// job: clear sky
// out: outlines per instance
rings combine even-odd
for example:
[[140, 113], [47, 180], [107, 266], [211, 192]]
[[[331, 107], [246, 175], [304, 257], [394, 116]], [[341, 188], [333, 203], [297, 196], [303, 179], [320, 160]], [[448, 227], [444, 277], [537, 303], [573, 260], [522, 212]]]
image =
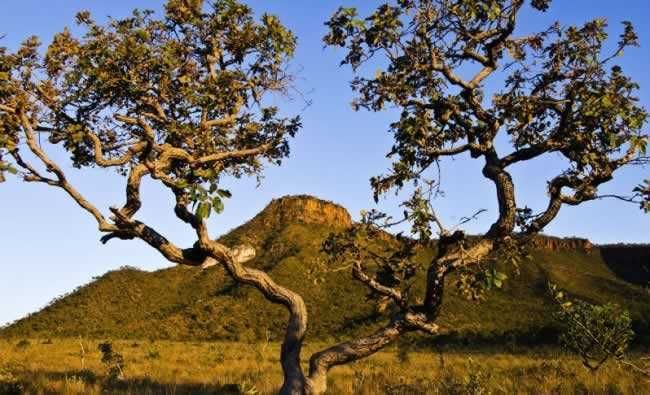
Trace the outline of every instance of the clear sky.
[[[338, 66], [342, 54], [323, 47], [321, 39], [325, 32], [324, 22], [339, 5], [354, 6], [367, 10], [380, 2], [355, 0], [270, 1], [248, 0], [255, 11], [275, 13], [298, 35], [299, 45], [293, 66], [299, 73], [298, 87], [313, 103], [307, 109], [299, 98], [289, 103], [278, 102], [287, 113], [301, 113], [305, 127], [292, 143], [292, 156], [279, 168], [269, 168], [259, 187], [254, 179], [227, 182], [234, 196], [226, 205], [225, 213], [210, 219], [214, 236], [224, 233], [255, 215], [273, 198], [291, 194], [310, 194], [342, 204], [356, 217], [361, 209], [374, 207], [367, 179], [386, 170], [388, 163], [384, 157], [392, 142], [386, 128], [394, 114], [353, 112], [350, 105], [352, 95], [348, 84], [352, 73]], [[0, 186], [0, 326], [42, 307], [55, 297], [72, 290], [109, 270], [129, 265], [149, 270], [169, 266], [152, 248], [138, 241], [113, 241], [105, 246], [101, 244], [95, 222], [58, 189], [11, 180]], [[628, 50], [619, 64], [641, 84], [640, 98], [647, 108], [650, 101], [650, 77], [647, 71], [650, 64], [650, 2], [646, 0], [556, 0], [547, 14], [526, 13], [521, 20], [522, 32], [539, 30], [558, 19], [564, 24], [574, 24], [598, 17], [606, 17], [615, 43], [622, 20], [631, 20], [637, 28], [643, 47]], [[7, 34], [0, 44], [14, 49], [25, 37], [36, 34], [47, 44], [53, 34], [72, 24], [76, 11], [88, 8], [99, 21], [107, 16], [124, 17], [134, 7], [160, 10], [163, 0], [111, 1], [89, 0], [21, 0], [4, 2], [0, 20], [0, 35]], [[642, 215], [638, 207], [615, 201], [595, 201], [576, 208], [565, 208], [546, 232], [554, 235], [586, 237], [598, 243], [617, 242], [650, 242], [650, 215]], [[479, 162], [462, 159], [443, 163], [443, 187], [447, 197], [436, 202], [444, 221], [451, 223], [480, 209], [488, 209], [484, 215], [468, 227], [469, 232], [483, 232], [497, 214], [493, 186], [481, 177]], [[139, 216], [180, 245], [187, 246], [193, 243], [192, 233], [173, 216], [171, 196], [151, 183], [145, 183], [143, 190], [144, 206]], [[545, 182], [562, 169], [556, 158], [551, 157], [513, 169], [519, 203], [540, 210], [546, 203]], [[100, 170], [78, 171], [67, 167], [71, 181], [92, 201], [104, 210], [123, 201], [123, 180], [111, 172]], [[648, 167], [624, 171], [602, 191], [628, 192], [643, 179], [650, 177]], [[395, 198], [380, 202], [380, 208], [395, 209]], [[66, 155], [52, 150], [52, 156], [65, 164]]]

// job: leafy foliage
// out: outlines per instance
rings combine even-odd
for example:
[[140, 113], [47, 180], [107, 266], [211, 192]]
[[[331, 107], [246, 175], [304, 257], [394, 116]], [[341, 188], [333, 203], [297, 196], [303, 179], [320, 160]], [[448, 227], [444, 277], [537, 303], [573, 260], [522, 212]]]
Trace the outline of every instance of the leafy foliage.
[[643, 184], [640, 184], [633, 190], [643, 198], [640, 204], [642, 209], [647, 213], [650, 212], [650, 179], [645, 180]]
[[[366, 18], [360, 18], [354, 8], [340, 8], [327, 23], [330, 30], [324, 40], [328, 45], [346, 47], [347, 54], [342, 62], [357, 70], [365, 63], [383, 64], [372, 59], [382, 56], [388, 62], [373, 77], [359, 76], [351, 83], [358, 96], [354, 103], [355, 107], [378, 111], [392, 104], [401, 110], [400, 118], [389, 126], [396, 142], [388, 155], [395, 158], [392, 173], [373, 179], [375, 197], [393, 187], [402, 187], [406, 182], [420, 179], [423, 172], [440, 157], [468, 151], [476, 158], [492, 150], [490, 143], [499, 132], [510, 136], [515, 153], [502, 159], [507, 162], [531, 159], [545, 152], [559, 152], [572, 164], [564, 173], [568, 186], [577, 190], [580, 196], [593, 196], [596, 178], [609, 178], [611, 168], [622, 165], [623, 158], [645, 152], [647, 137], [640, 132], [648, 116], [634, 95], [639, 86], [627, 77], [619, 66], [605, 67], [628, 46], [638, 46], [638, 38], [630, 23], [626, 21], [615, 54], [603, 55], [603, 46], [607, 39], [605, 20], [598, 19], [581, 26], [561, 27], [555, 24], [545, 31], [520, 37], [512, 36], [523, 1], [418, 0], [387, 2]], [[504, 88], [490, 99], [484, 98], [484, 81], [499, 69], [506, 73]], [[462, 68], [481, 70], [471, 80], [460, 78]], [[533, 1], [532, 6], [542, 12], [548, 8], [550, 1]], [[624, 157], [615, 157], [623, 149]], [[455, 146], [465, 140], [467, 145]]]
[[560, 339], [565, 346], [579, 354], [582, 358], [584, 366], [592, 370], [596, 370], [609, 359], [622, 360], [634, 335], [631, 326], [632, 322], [629, 312], [614, 304], [595, 305], [581, 300], [571, 300], [554, 285], [550, 285], [550, 290], [561, 309], [556, 315], [557, 319], [564, 325], [564, 331]]
[[49, 134], [49, 141], [67, 149], [75, 167], [95, 166], [111, 167], [124, 174], [138, 175], [145, 171], [194, 203], [196, 214], [201, 218], [223, 210], [223, 199], [231, 195], [217, 186], [222, 176], [260, 175], [264, 161], [279, 164], [289, 153], [288, 140], [300, 129], [300, 119], [280, 116], [278, 107], [265, 105], [270, 94], [287, 95], [293, 81], [287, 62], [293, 55], [297, 39], [275, 16], [264, 14], [257, 21], [250, 7], [233, 0], [193, 1], [169, 0], [165, 7], [165, 15], [159, 19], [151, 10], [136, 10], [125, 19], [110, 19], [106, 25], [98, 25], [86, 10], [77, 14], [76, 21], [86, 34], [76, 38], [69, 29], [55, 35], [41, 57], [39, 38], [31, 37], [14, 53], [0, 47], [0, 173], [17, 173], [27, 181], [49, 182], [20, 155], [19, 144], [29, 138], [28, 131]]

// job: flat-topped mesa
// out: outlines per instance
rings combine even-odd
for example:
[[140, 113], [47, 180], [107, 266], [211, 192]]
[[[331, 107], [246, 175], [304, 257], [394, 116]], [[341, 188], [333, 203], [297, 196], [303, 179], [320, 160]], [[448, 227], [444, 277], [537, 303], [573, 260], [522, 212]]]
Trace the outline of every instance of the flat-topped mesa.
[[538, 235], [531, 241], [533, 248], [554, 251], [568, 250], [589, 253], [593, 250], [594, 246], [588, 239], [573, 237], [567, 238], [563, 238], [545, 235]]
[[297, 195], [295, 196], [287, 196], [272, 200], [262, 212], [258, 216], [262, 221], [265, 226], [270, 226], [285, 225], [296, 222], [300, 222], [308, 224], [328, 225], [337, 228], [346, 228], [352, 226], [352, 219], [349, 213], [344, 207], [329, 201], [322, 200], [312, 196], [306, 195]]
[[352, 219], [348, 211], [340, 205], [308, 195], [296, 195], [294, 196], [286, 196], [272, 200], [267, 206], [250, 220], [222, 236], [220, 240], [228, 245], [248, 244], [259, 250], [280, 231], [294, 224], [318, 225], [330, 228], [333, 232], [343, 230], [353, 225]]

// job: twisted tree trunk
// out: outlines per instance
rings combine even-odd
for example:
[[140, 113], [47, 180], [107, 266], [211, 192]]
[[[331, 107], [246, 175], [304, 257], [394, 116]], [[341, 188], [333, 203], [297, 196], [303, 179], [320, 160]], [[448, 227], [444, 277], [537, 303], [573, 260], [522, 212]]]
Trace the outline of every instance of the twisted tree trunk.
[[370, 356], [393, 342], [406, 332], [415, 329], [410, 327], [403, 320], [394, 320], [388, 325], [369, 336], [341, 343], [324, 350], [316, 353], [311, 357], [310, 362], [309, 374], [306, 384], [305, 393], [309, 395], [319, 395], [324, 393], [327, 388], [327, 375], [330, 369], [335, 366], [345, 364]]
[[281, 350], [280, 358], [284, 377], [283, 384], [280, 390], [280, 395], [305, 395], [305, 378], [301, 365], [301, 351], [307, 326], [307, 310], [303, 298], [298, 294], [278, 284], [265, 272], [247, 267], [243, 263], [255, 257], [255, 250], [251, 247], [240, 246], [233, 249], [229, 249], [220, 243], [212, 241], [207, 241], [203, 237], [202, 246], [213, 258], [208, 258], [203, 266], [210, 266], [214, 264], [211, 260], [215, 260], [222, 265], [234, 280], [240, 283], [251, 285], [259, 290], [269, 302], [283, 305], [289, 311], [289, 317]]

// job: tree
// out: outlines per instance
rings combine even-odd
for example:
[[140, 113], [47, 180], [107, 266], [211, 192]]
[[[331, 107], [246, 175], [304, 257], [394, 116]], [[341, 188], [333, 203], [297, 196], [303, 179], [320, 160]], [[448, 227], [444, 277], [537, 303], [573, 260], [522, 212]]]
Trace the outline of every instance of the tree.
[[[626, 48], [638, 45], [638, 39], [630, 22], [623, 22], [624, 30], [612, 52], [605, 51], [607, 22], [600, 18], [578, 26], [563, 27], [558, 23], [539, 33], [516, 35], [518, 17], [526, 6], [543, 13], [551, 6], [551, 0], [393, 0], [380, 6], [366, 18], [360, 18], [355, 8], [340, 8], [327, 23], [329, 30], [323, 41], [328, 45], [345, 49], [341, 64], [350, 66], [357, 75], [350, 85], [357, 94], [353, 107], [377, 112], [389, 107], [399, 110], [399, 118], [389, 125], [395, 142], [388, 156], [393, 162], [389, 173], [371, 179], [375, 201], [388, 192], [408, 188], [411, 196], [402, 202], [404, 217], [396, 220], [378, 211], [367, 212], [361, 223], [344, 234], [331, 236], [325, 250], [335, 259], [352, 262], [354, 277], [368, 287], [373, 295], [392, 301], [393, 307], [389, 324], [370, 336], [349, 341], [317, 354], [311, 361], [312, 371], [326, 371], [332, 366], [367, 357], [409, 332], [437, 333], [440, 329], [436, 322], [442, 303], [446, 279], [453, 273], [458, 273], [457, 287], [467, 296], [477, 300], [483, 290], [500, 286], [507, 277], [493, 265], [497, 259], [519, 264], [527, 241], [544, 229], [559, 214], [561, 207], [608, 197], [639, 203], [647, 212], [648, 185], [636, 186], [633, 195], [599, 195], [598, 188], [612, 178], [623, 167], [646, 164], [647, 135], [642, 131], [649, 116], [634, 94], [639, 88], [614, 61]], [[444, 157], [482, 160], [482, 175], [494, 184], [499, 217], [483, 235], [470, 237], [457, 228], [444, 227], [431, 200], [441, 196], [440, 174]], [[551, 154], [559, 154], [567, 169], [548, 181], [548, 206], [538, 213], [517, 204], [515, 185], [508, 169]], [[373, 233], [403, 223], [410, 224], [411, 238], [403, 236], [403, 248], [379, 252], [366, 246]], [[413, 295], [410, 279], [417, 268], [411, 259], [417, 247], [435, 245], [438, 251], [426, 269], [426, 291], [421, 295]], [[503, 86], [487, 98], [486, 83], [491, 80]], [[511, 140], [504, 154], [498, 140]], [[367, 77], [363, 70], [378, 68], [375, 74]], [[431, 240], [437, 230], [438, 241]]]
[[[598, 198], [597, 187], [611, 179], [618, 168], [643, 163], [647, 137], [640, 132], [648, 116], [633, 96], [637, 86], [617, 66], [607, 73], [605, 66], [614, 59], [602, 55], [605, 21], [594, 21], [581, 28], [552, 26], [548, 31], [524, 37], [513, 36], [523, 0], [400, 0], [380, 6], [370, 17], [361, 20], [354, 9], [340, 8], [330, 20], [326, 44], [348, 48], [344, 62], [355, 69], [381, 55], [388, 65], [373, 78], [356, 78], [352, 85], [359, 94], [355, 106], [378, 111], [391, 104], [403, 110], [399, 120], [390, 126], [395, 138], [392, 173], [372, 179], [376, 199], [388, 191], [416, 183], [412, 197], [404, 202], [405, 218], [396, 222], [380, 212], [367, 212], [361, 222], [344, 233], [331, 236], [322, 248], [335, 260], [350, 260], [353, 277], [370, 289], [372, 295], [392, 302], [389, 323], [373, 334], [328, 347], [311, 356], [307, 375], [301, 368], [301, 351], [307, 327], [307, 309], [301, 296], [274, 281], [267, 274], [244, 265], [256, 252], [245, 246], [227, 246], [210, 239], [205, 219], [212, 209], [219, 212], [229, 192], [218, 188], [221, 176], [260, 175], [263, 160], [279, 163], [288, 153], [288, 140], [301, 127], [298, 118], [280, 118], [276, 108], [264, 107], [264, 94], [286, 91], [291, 81], [285, 62], [293, 52], [296, 39], [274, 17], [265, 15], [256, 23], [250, 9], [232, 0], [214, 0], [206, 12], [201, 0], [169, 0], [164, 20], [155, 20], [151, 12], [135, 12], [132, 17], [99, 26], [85, 12], [76, 19], [88, 29], [85, 37], [77, 40], [67, 31], [57, 35], [44, 57], [39, 56], [37, 39], [28, 39], [16, 53], [0, 52], [0, 142], [3, 169], [31, 182], [40, 182], [60, 188], [96, 219], [105, 243], [113, 238], [142, 239], [174, 263], [193, 266], [222, 265], [235, 281], [256, 287], [271, 302], [285, 306], [289, 315], [280, 358], [284, 375], [282, 394], [319, 394], [325, 392], [329, 369], [372, 355], [407, 332], [439, 333], [438, 318], [446, 277], [453, 272], [462, 272], [460, 287], [473, 298], [481, 288], [498, 287], [505, 277], [489, 265], [497, 256], [517, 259], [520, 244], [550, 223], [564, 204], [576, 205]], [[462, 232], [444, 228], [429, 199], [437, 195], [438, 182], [426, 180], [426, 173], [444, 157], [465, 154], [485, 162], [483, 174], [495, 184], [500, 217], [484, 235], [470, 239]], [[36, 140], [37, 133], [46, 133], [52, 143], [64, 146], [76, 167], [113, 167], [127, 177], [126, 203], [107, 218], [69, 183], [60, 167], [50, 159]], [[197, 243], [183, 250], [134, 217], [140, 207], [139, 184], [147, 176], [163, 184], [176, 196], [175, 215], [196, 230]], [[561, 153], [571, 166], [549, 182], [549, 207], [538, 215], [516, 205], [513, 182], [507, 168], [552, 152]], [[417, 247], [430, 244], [438, 226], [437, 254], [427, 267], [426, 292], [418, 298], [409, 283], [418, 267], [410, 261]], [[417, 238], [402, 236], [397, 243], [368, 243], [397, 222], [409, 222]], [[498, 71], [509, 74], [504, 87], [489, 103], [483, 96], [483, 83]], [[501, 157], [493, 145], [497, 135], [504, 133], [512, 137], [513, 152]], [[632, 26], [627, 23], [616, 54], [637, 42]], [[22, 142], [52, 177], [21, 156]], [[460, 76], [474, 64], [481, 69], [470, 80]], [[543, 12], [549, 5], [548, 1], [533, 0], [531, 6]], [[643, 190], [622, 199], [636, 201], [646, 195]]]

